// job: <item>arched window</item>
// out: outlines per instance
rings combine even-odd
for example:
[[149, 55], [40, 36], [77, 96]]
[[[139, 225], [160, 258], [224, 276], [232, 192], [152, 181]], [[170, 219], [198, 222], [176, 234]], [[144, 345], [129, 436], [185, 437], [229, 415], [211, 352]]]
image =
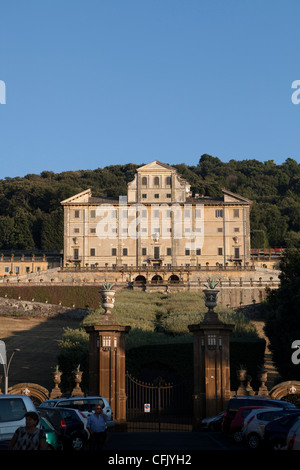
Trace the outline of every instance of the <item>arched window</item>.
[[155, 187], [159, 187], [159, 177], [155, 176], [157, 177], [154, 177], [154, 185]]
[[147, 177], [142, 177], [142, 186], [147, 187]]

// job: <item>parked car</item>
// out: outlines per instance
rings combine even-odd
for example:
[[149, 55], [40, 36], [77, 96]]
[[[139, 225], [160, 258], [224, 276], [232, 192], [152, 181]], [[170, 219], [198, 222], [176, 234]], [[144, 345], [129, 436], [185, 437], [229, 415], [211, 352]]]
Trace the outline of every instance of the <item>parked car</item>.
[[267, 448], [273, 450], [280, 450], [286, 448], [286, 442], [288, 433], [291, 428], [294, 424], [300, 417], [300, 409], [294, 411], [290, 414], [278, 418], [271, 422], [266, 425], [265, 430], [264, 443]]
[[289, 450], [300, 450], [300, 418], [298, 418], [298, 419], [290, 429], [288, 433], [286, 442], [288, 451]]
[[230, 432], [230, 426], [233, 419], [238, 409], [242, 407], [249, 406], [272, 406], [283, 408], [297, 408], [294, 404], [283, 400], [279, 400], [269, 399], [264, 397], [252, 396], [254, 397], [249, 396], [245, 397], [237, 397], [231, 398], [228, 402], [227, 408], [226, 408], [223, 421], [223, 430], [226, 434]]
[[220, 431], [222, 428], [222, 424], [223, 420], [224, 412], [222, 412], [218, 414], [218, 415], [207, 418], [202, 419], [201, 426], [201, 428], [204, 430], [215, 431]]
[[288, 413], [292, 413], [293, 411], [277, 408], [279, 407], [269, 407], [262, 410], [258, 409], [251, 411], [248, 416], [244, 421], [243, 434], [243, 439], [247, 444], [250, 449], [258, 449], [263, 441], [264, 437], [265, 427], [268, 423]]
[[230, 425], [230, 432], [229, 430], [230, 435], [232, 435], [235, 442], [241, 442], [243, 439], [243, 431], [244, 421], [252, 410], [257, 409], [263, 409], [266, 407], [258, 406], [246, 406], [238, 409]]
[[101, 396], [88, 396], [86, 397], [73, 397], [67, 398], [53, 399], [47, 400], [42, 403], [39, 408], [44, 407], [60, 407], [76, 409], [82, 413], [88, 418], [94, 411], [95, 405], [100, 404], [102, 407], [103, 411], [107, 416], [107, 427], [109, 428], [115, 426], [115, 421], [113, 420], [113, 416], [112, 411], [107, 399]]
[[17, 428], [21, 426], [25, 426], [25, 420], [24, 415], [29, 411], [35, 411], [36, 413], [36, 408], [30, 397], [23, 395], [4, 394], [0, 396], [0, 441], [6, 441], [11, 439]]
[[46, 436], [46, 440], [48, 448], [48, 450], [63, 450], [62, 442], [61, 441], [58, 435], [58, 433], [55, 429], [53, 425], [45, 418], [44, 417], [40, 417], [40, 425], [41, 427], [44, 431]]
[[89, 438], [89, 433], [86, 427], [87, 422], [87, 418], [78, 410], [68, 408], [56, 407], [50, 407], [48, 408], [40, 406], [37, 411], [40, 417], [46, 419], [53, 426], [57, 433], [64, 450], [83, 450]]

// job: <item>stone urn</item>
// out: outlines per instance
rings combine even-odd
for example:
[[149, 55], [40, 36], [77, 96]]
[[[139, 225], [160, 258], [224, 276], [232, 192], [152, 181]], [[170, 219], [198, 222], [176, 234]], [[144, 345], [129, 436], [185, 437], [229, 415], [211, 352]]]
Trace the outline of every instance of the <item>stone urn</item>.
[[104, 309], [105, 310], [105, 314], [110, 314], [112, 309], [113, 309], [115, 300], [115, 291], [111, 289], [113, 287], [110, 283], [105, 283], [100, 291], [101, 297], [101, 305]]
[[80, 371], [78, 367], [76, 370], [72, 371], [74, 380], [75, 382], [75, 386], [72, 392], [72, 396], [84, 396], [84, 394], [81, 389], [80, 385], [82, 381], [82, 377], [83, 371]]
[[217, 303], [217, 296], [219, 292], [219, 290], [215, 289], [205, 289], [203, 291], [205, 295], [205, 304], [211, 312], [216, 307]]
[[52, 372], [53, 380], [53, 381], [55, 385], [50, 394], [50, 398], [57, 398], [61, 397], [62, 393], [59, 387], [59, 385], [61, 382], [61, 378], [62, 372], [57, 369], [56, 370]]
[[244, 366], [240, 366], [240, 367], [237, 371], [237, 379], [240, 381], [239, 386], [237, 391], [237, 395], [239, 396], [243, 396], [247, 395], [246, 387], [245, 384], [247, 377], [247, 371], [245, 367]]
[[214, 310], [217, 304], [217, 296], [219, 292], [219, 290], [215, 289], [207, 289], [203, 290], [205, 297], [205, 304], [208, 309], [208, 313], [207, 311], [205, 315], [203, 321], [206, 323], [210, 322], [213, 323], [220, 323], [220, 321], [218, 317], [218, 315]]

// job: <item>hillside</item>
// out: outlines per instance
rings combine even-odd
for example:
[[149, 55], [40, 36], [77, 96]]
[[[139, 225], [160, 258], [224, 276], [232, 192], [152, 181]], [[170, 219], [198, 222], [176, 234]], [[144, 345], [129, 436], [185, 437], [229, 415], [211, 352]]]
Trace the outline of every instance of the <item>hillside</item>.
[[[117, 196], [127, 194], [127, 183], [133, 179], [138, 165], [129, 163], [125, 165], [113, 165], [93, 170], [70, 171], [57, 174], [46, 170], [40, 174], [29, 174], [24, 177], [6, 178], [0, 181], [0, 250], [59, 250], [63, 248], [63, 212], [59, 202], [90, 187], [94, 196]], [[222, 187], [251, 199], [253, 203], [251, 214], [251, 239], [252, 248], [296, 246], [300, 243], [300, 164], [289, 157], [283, 164], [279, 165], [270, 160], [263, 163], [256, 160], [231, 160], [226, 164], [218, 158], [206, 154], [201, 156], [199, 163], [192, 167], [182, 164], [173, 166], [190, 182], [192, 192], [210, 196], [218, 196]]]

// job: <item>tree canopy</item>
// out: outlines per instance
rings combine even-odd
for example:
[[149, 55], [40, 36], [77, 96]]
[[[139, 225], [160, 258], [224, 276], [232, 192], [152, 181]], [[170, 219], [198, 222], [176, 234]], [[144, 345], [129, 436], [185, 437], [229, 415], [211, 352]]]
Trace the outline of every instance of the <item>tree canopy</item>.
[[270, 349], [272, 353], [274, 362], [283, 380], [300, 380], [300, 364], [295, 364], [292, 359], [293, 350], [291, 345], [296, 341], [300, 341], [300, 314], [299, 310], [300, 300], [300, 254], [299, 250], [294, 248], [286, 251], [281, 262], [280, 287], [270, 292], [264, 304], [264, 309], [266, 314], [265, 327], [265, 332], [270, 341]]

